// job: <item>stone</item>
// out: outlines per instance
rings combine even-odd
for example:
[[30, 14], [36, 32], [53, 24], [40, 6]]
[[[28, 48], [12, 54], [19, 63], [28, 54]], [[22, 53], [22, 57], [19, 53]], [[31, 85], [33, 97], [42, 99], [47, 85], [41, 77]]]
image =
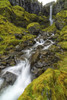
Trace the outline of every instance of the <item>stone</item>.
[[39, 56], [39, 50], [35, 50], [37, 51], [32, 55], [30, 59], [31, 64], [31, 68], [33, 64], [38, 60]]
[[27, 27], [28, 31], [32, 34], [34, 35], [38, 35], [40, 32], [40, 24], [36, 22], [32, 22], [34, 23], [30, 23]]
[[2, 77], [2, 79], [3, 77], [7, 84], [8, 82], [9, 84], [13, 85], [13, 84], [16, 80], [17, 79], [17, 75], [16, 75], [13, 73], [7, 71]]

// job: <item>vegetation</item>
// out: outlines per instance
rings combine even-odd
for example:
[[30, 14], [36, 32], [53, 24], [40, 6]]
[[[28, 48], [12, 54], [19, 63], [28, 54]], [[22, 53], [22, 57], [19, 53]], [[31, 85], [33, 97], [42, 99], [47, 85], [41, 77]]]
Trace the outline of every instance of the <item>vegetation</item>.
[[[55, 33], [54, 39], [56, 43], [57, 41], [57, 45], [58, 46], [54, 45], [48, 50], [51, 50], [52, 53], [53, 51], [55, 55], [58, 59], [58, 62], [53, 64], [53, 67], [54, 69], [49, 68], [40, 76], [36, 79], [34, 79], [32, 83], [25, 89], [24, 93], [20, 96], [18, 100], [52, 100], [66, 100], [67, 98], [67, 11], [66, 9], [61, 11], [62, 12], [57, 13], [56, 17], [52, 26], [49, 26], [48, 17], [42, 16], [38, 16], [35, 14], [31, 14], [25, 11], [24, 8], [22, 8], [18, 6], [11, 6], [11, 5], [8, 0], [0, 0], [0, 54], [1, 56], [5, 54], [6, 53], [8, 54], [7, 48], [9, 48], [10, 51], [12, 48], [13, 52], [15, 49], [14, 49], [18, 44], [22, 44], [26, 41], [28, 40], [32, 40], [32, 42], [34, 38], [40, 31], [49, 33], [50, 34]], [[23, 36], [20, 38], [16, 38], [16, 34]], [[34, 34], [35, 33], [37, 34]]]
[[[50, 33], [55, 33], [54, 40], [57, 41], [57, 45], [58, 46], [54, 45], [50, 48], [50, 51], [55, 53], [55, 55], [58, 59], [58, 62], [53, 64], [53, 68], [55, 69], [50, 69], [50, 68], [48, 69], [41, 75], [36, 79], [34, 80], [33, 81], [25, 90], [23, 94], [20, 96], [18, 100], [49, 100], [47, 99], [56, 100], [66, 100], [67, 96], [67, 84], [66, 86], [67, 82], [67, 27], [66, 22], [67, 24], [66, 20], [67, 21], [66, 19], [67, 17], [66, 13], [67, 11], [65, 10], [60, 12], [56, 15], [56, 21], [53, 25], [46, 28], [42, 30], [42, 31]], [[61, 26], [61, 29], [58, 28], [56, 22], [57, 24], [57, 20], [59, 22], [58, 25], [59, 27], [61, 23], [62, 20], [64, 23], [62, 28]]]
[[[23, 8], [19, 6], [11, 6], [10, 2], [7, 0], [0, 0], [0, 54], [4, 54], [5, 51], [6, 53], [6, 49], [9, 48], [13, 48], [20, 43], [22, 43], [27, 40], [32, 39], [35, 37], [34, 35], [30, 34], [26, 28], [28, 24], [34, 22], [38, 21], [41, 22], [41, 20], [44, 20], [44, 18], [48, 19], [45, 17], [41, 18], [42, 17], [35, 15], [37, 14], [31, 14], [25, 11], [24, 8]], [[22, 35], [22, 39], [17, 39], [15, 38], [15, 34], [20, 34]]]

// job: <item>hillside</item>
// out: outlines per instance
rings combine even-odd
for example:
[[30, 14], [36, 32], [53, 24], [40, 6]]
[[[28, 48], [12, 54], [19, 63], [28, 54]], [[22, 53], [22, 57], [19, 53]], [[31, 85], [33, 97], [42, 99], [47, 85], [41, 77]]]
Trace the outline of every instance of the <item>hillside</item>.
[[[18, 97], [18, 100], [66, 100], [67, 98], [67, 1], [65, 0], [59, 0], [55, 3], [51, 2], [48, 6], [43, 6], [40, 13], [36, 14], [30, 13], [26, 11], [26, 7], [25, 9], [22, 7], [18, 5], [14, 5], [9, 2], [9, 0], [0, 0], [0, 78], [4, 79], [4, 81], [0, 87], [0, 88], [2, 91], [0, 91], [1, 94], [5, 94], [1, 92], [4, 90], [9, 86], [13, 87], [16, 83], [14, 84], [18, 78], [17, 79], [18, 75], [21, 75], [21, 71], [23, 73], [22, 69], [20, 69], [21, 67], [21, 63], [18, 62], [22, 61], [22, 65], [23, 67], [25, 62], [25, 67], [28, 66], [30, 67], [31, 81], [31, 83], [26, 87], [24, 91], [20, 97]], [[52, 14], [53, 20], [53, 24], [50, 26], [49, 18], [50, 8], [51, 3], [53, 5], [53, 16]], [[22, 77], [19, 79], [20, 85], [26, 77], [26, 75]], [[9, 69], [11, 66], [16, 68], [13, 70], [14, 69], [11, 70]], [[17, 64], [19, 63], [20, 68], [17, 69]], [[22, 88], [19, 90], [22, 91]], [[12, 100], [16, 100], [14, 99], [9, 99]], [[24, 71], [27, 69], [23, 69]], [[15, 89], [19, 92], [17, 89], [17, 88]], [[28, 79], [24, 80], [27, 82], [26, 80]], [[14, 71], [16, 72], [11, 72]], [[4, 99], [0, 99], [3, 100], [4, 100]]]

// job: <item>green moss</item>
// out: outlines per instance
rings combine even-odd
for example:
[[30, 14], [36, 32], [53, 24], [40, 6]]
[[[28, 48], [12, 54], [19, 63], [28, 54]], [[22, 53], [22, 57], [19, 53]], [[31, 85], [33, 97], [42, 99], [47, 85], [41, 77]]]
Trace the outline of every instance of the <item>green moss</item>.
[[[66, 99], [65, 95], [66, 95], [65, 89], [66, 85], [65, 87], [64, 82], [63, 80], [67, 78], [67, 73], [62, 72], [62, 74], [60, 71], [56, 70], [48, 69], [48, 70], [41, 75], [41, 76], [36, 79], [25, 89], [24, 93], [20, 96], [18, 100], [26, 100], [26, 96], [27, 97], [31, 98], [28, 100], [46, 100], [51, 98], [51, 100], [61, 100], [59, 99], [64, 100]], [[32, 96], [31, 97], [29, 93], [31, 93]]]
[[50, 33], [56, 33], [57, 27], [56, 29], [55, 22], [53, 25], [46, 28], [42, 30], [42, 31]]
[[[25, 35], [23, 34], [28, 32], [24, 30], [26, 29], [20, 28], [22, 27], [17, 27], [12, 23], [11, 23], [4, 17], [0, 15], [0, 38], [1, 36], [3, 40], [1, 41], [0, 42], [0, 53], [4, 53], [6, 48], [10, 46], [11, 45], [15, 46], [21, 42], [23, 42], [30, 39], [34, 39], [32, 38], [36, 37], [30, 34]], [[24, 35], [21, 40], [17, 40], [15, 37], [15, 33]]]
[[30, 23], [27, 27], [28, 30], [30, 28], [33, 27], [37, 29], [40, 29], [40, 27], [39, 23], [33, 22], [34, 23]]
[[[66, 100], [67, 94], [67, 28], [66, 23], [67, 23], [66, 19], [67, 17], [66, 13], [67, 15], [67, 11], [62, 11], [56, 15], [56, 19], [60, 22], [61, 22], [61, 19], [64, 23], [64, 24], [61, 30], [58, 30], [55, 24], [55, 23], [51, 26], [50, 26], [47, 28], [43, 29], [44, 32], [53, 33], [55, 33], [55, 40], [58, 41], [58, 46], [54, 45], [49, 49], [51, 50], [49, 51], [54, 52], [55, 56], [60, 59], [58, 60], [59, 61], [52, 66], [54, 66], [54, 70], [52, 69], [48, 69], [41, 75], [36, 79], [34, 80], [33, 81], [25, 90], [23, 94], [20, 96], [18, 100], [25, 100], [27, 96], [29, 99], [30, 100], [49, 100], [47, 99], [56, 100]], [[62, 48], [62, 50], [59, 49]]]
[[57, 13], [56, 18], [56, 26], [60, 31], [66, 24], [67, 26], [67, 10], [62, 10], [61, 12]]
[[59, 43], [58, 44], [65, 50], [67, 50], [67, 41], [63, 41]]
[[14, 12], [16, 15], [17, 16], [21, 17], [22, 16], [23, 16], [25, 11], [23, 7], [22, 9], [21, 7], [17, 5], [18, 6], [13, 6], [12, 8]]
[[56, 53], [56, 56], [59, 58], [61, 59], [55, 64], [54, 65], [55, 68], [56, 66], [59, 70], [67, 72], [67, 52], [63, 52], [65, 53], [60, 54], [62, 53]]

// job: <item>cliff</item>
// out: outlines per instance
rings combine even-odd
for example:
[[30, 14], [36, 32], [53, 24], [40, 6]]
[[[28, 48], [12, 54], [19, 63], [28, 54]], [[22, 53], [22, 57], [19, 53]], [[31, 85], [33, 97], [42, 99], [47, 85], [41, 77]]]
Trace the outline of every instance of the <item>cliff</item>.
[[18, 5], [22, 7], [27, 11], [31, 13], [33, 13], [37, 14], [41, 11], [42, 5], [42, 4], [37, 1], [39, 0], [9, 0], [12, 5], [15, 6], [13, 5]]

